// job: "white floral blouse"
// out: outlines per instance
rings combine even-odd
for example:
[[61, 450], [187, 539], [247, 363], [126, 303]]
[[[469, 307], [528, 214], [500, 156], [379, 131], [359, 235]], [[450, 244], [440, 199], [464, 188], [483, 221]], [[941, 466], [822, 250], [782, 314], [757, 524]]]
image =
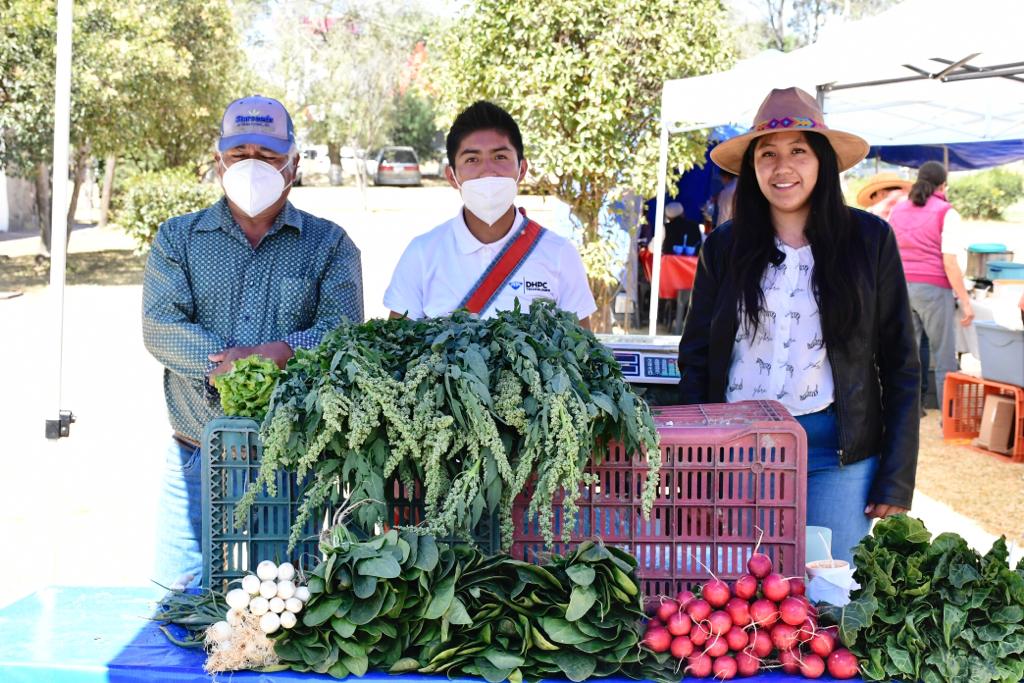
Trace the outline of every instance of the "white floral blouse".
[[752, 334], [740, 311], [740, 323], [732, 353], [726, 397], [727, 402], [746, 400], [778, 400], [795, 416], [819, 411], [830, 405], [834, 398], [833, 377], [824, 342], [818, 305], [812, 291], [811, 278], [814, 263], [810, 245], [795, 249], [776, 239], [776, 245], [786, 256], [780, 265], [768, 265], [762, 280], [765, 302], [756, 336]]

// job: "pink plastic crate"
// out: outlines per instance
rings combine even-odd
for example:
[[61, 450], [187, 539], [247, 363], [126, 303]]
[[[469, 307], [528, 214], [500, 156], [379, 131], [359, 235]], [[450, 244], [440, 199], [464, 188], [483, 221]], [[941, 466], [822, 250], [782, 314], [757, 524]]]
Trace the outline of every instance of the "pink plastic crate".
[[[596, 485], [584, 487], [569, 544], [542, 545], [536, 517], [527, 516], [528, 497], [520, 496], [514, 504], [515, 529], [512, 556], [537, 562], [541, 553], [562, 553], [593, 535], [636, 556], [645, 597], [673, 594], [708, 579], [711, 571], [721, 579], [733, 579], [746, 572], [746, 563], [763, 529], [761, 551], [772, 557], [776, 570], [787, 576], [802, 575], [805, 555], [806, 467], [806, 433], [780, 404], [769, 400], [736, 403], [653, 408], [660, 437], [663, 462], [661, 484], [650, 519], [643, 519], [639, 497], [646, 474], [646, 460], [614, 443], [602, 464], [588, 468], [600, 478]], [[561, 508], [556, 505], [555, 536], [561, 534]]]

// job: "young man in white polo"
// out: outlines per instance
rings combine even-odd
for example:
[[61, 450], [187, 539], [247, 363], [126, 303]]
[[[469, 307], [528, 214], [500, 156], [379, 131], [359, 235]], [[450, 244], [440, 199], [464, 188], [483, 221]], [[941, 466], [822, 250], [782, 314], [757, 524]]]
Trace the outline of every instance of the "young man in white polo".
[[559, 308], [576, 314], [582, 326], [589, 328], [589, 316], [597, 309], [579, 253], [569, 241], [539, 226], [513, 205], [518, 187], [528, 168], [518, 125], [506, 111], [490, 102], [478, 101], [457, 116], [448, 134], [446, 143], [449, 166], [445, 174], [451, 186], [461, 192], [465, 207], [453, 218], [413, 240], [402, 255], [383, 299], [393, 318], [405, 315], [415, 319], [447, 315], [462, 307], [488, 318], [501, 310], [512, 310], [517, 299], [525, 311], [534, 299], [551, 299]]

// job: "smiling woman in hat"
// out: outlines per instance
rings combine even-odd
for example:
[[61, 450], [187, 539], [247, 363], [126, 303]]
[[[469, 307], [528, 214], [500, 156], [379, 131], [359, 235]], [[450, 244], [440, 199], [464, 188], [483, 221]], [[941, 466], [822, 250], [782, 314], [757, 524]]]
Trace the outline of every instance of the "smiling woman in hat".
[[865, 158], [869, 144], [855, 135], [828, 128], [813, 97], [797, 88], [773, 90], [761, 105], [751, 131], [718, 145], [710, 154], [717, 165], [738, 175], [733, 219], [708, 236], [702, 251], [679, 351], [681, 401], [685, 403], [778, 400], [801, 423], [808, 437], [807, 524], [832, 528], [834, 557], [850, 560], [852, 547], [869, 531], [871, 519], [909, 510], [914, 489], [918, 446], [919, 368], [902, 268], [892, 229], [879, 217], [845, 206], [838, 175]]

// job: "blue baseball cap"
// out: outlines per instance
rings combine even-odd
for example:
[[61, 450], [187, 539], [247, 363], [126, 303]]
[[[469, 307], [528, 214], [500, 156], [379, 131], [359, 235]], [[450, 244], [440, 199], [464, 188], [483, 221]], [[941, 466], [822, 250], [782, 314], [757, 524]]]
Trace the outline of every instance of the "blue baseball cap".
[[232, 148], [247, 144], [256, 144], [270, 149], [280, 154], [286, 154], [295, 142], [293, 123], [285, 107], [275, 99], [255, 95], [233, 101], [225, 110], [221, 125], [218, 149], [222, 152]]

